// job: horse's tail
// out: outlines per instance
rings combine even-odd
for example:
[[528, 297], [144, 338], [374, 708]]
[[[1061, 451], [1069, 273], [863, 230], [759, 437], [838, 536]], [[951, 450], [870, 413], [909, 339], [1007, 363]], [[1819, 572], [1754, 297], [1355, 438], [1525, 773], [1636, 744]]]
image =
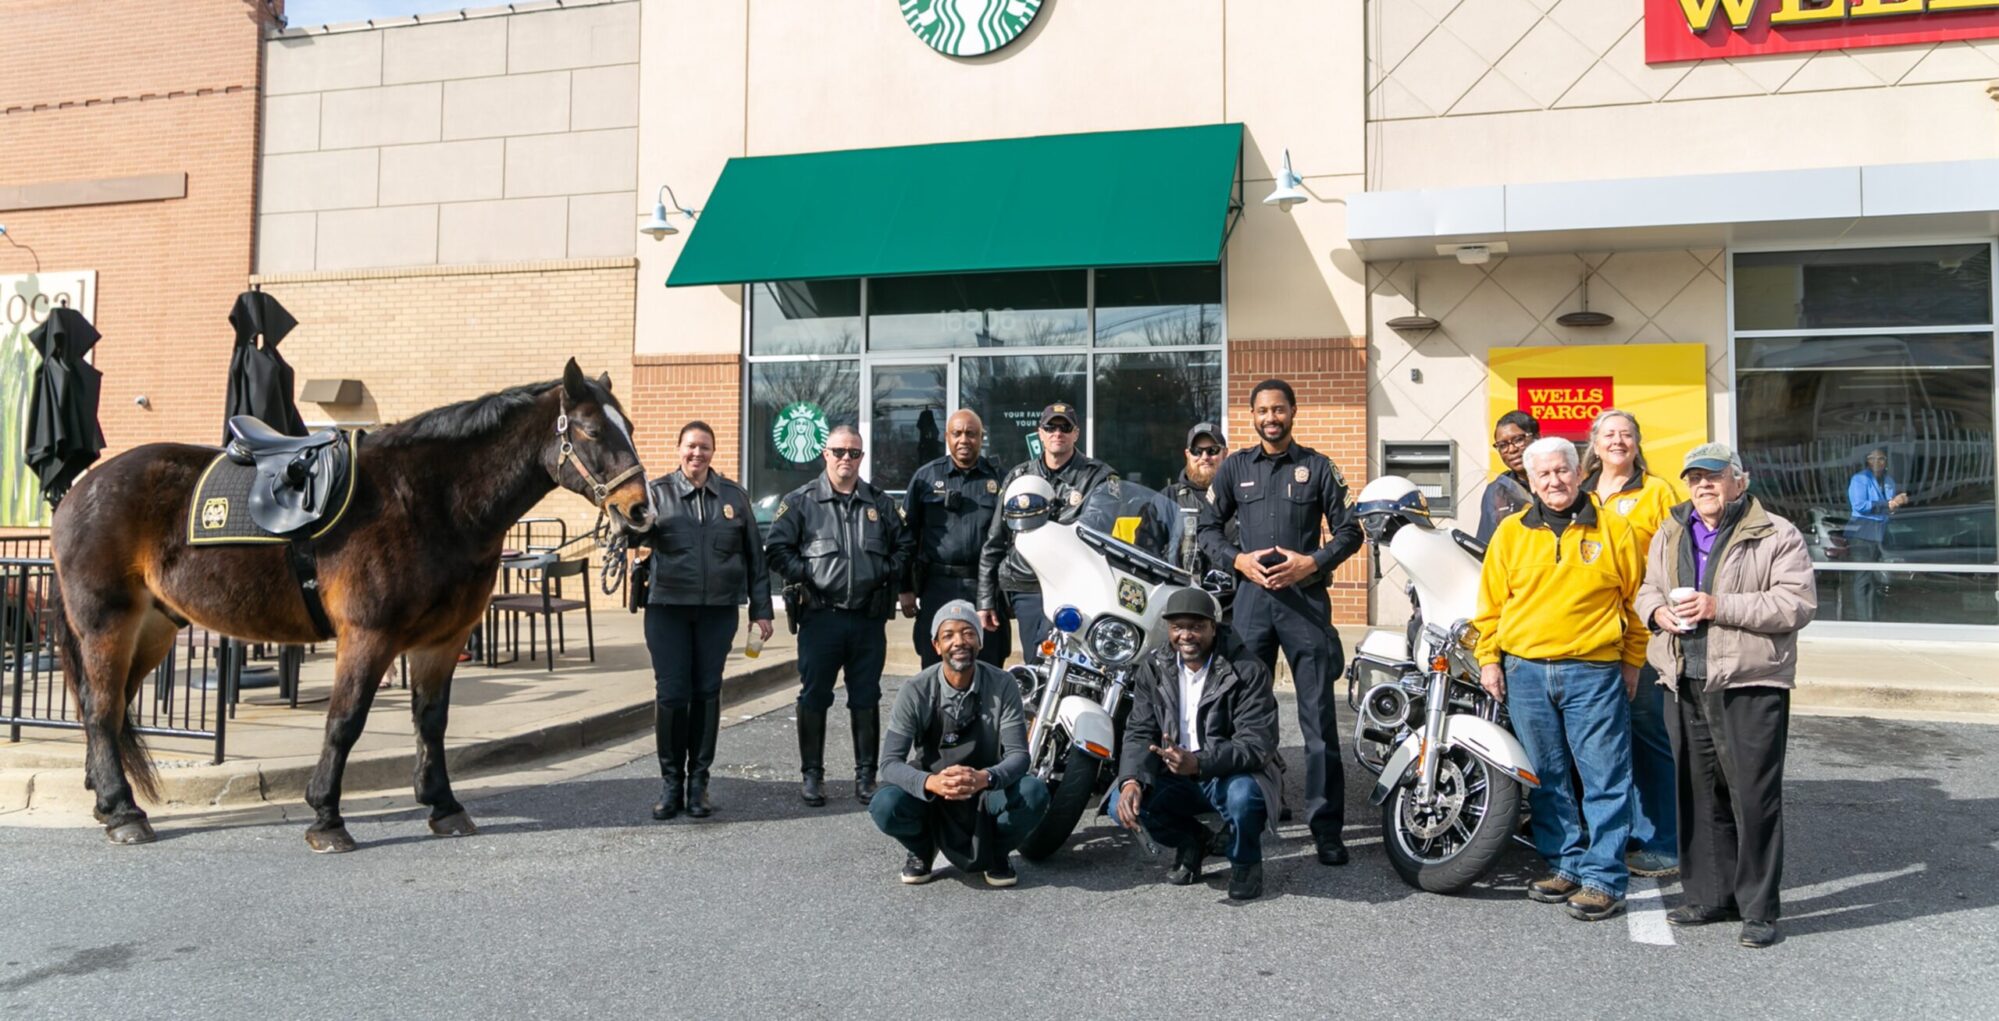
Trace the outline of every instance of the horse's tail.
[[[62, 592], [60, 569], [56, 568], [51, 580], [50, 600], [57, 641], [57, 657], [68, 687], [77, 704], [80, 717], [89, 720], [92, 709], [90, 680], [83, 667], [80, 643], [70, 621]], [[118, 709], [113, 737], [116, 742], [128, 781], [137, 793], [150, 801], [159, 801], [159, 783], [156, 770], [142, 739], [126, 715], [121, 678], [119, 690], [107, 693], [114, 699]]]

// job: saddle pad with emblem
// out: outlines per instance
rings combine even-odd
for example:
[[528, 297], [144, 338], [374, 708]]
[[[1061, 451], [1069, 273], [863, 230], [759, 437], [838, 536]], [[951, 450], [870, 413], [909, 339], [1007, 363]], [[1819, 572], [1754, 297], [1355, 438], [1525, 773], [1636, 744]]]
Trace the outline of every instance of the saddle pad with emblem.
[[[220, 451], [198, 479], [188, 510], [188, 542], [192, 545], [253, 544], [283, 544], [289, 539], [264, 531], [252, 521], [249, 508], [251, 487], [259, 482], [257, 466], [238, 464]], [[351, 503], [357, 471], [350, 468], [345, 483], [330, 502], [333, 508], [308, 535], [314, 539], [323, 536], [338, 524]]]

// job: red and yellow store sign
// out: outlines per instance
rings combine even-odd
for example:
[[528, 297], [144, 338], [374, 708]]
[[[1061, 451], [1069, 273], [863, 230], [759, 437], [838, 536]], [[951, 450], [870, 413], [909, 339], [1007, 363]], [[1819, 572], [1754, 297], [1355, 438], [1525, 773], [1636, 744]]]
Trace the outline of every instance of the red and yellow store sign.
[[[1510, 410], [1524, 410], [1540, 423], [1543, 436], [1558, 436], [1584, 442], [1596, 416], [1606, 408], [1621, 408], [1640, 420], [1645, 452], [1655, 474], [1674, 479], [1687, 451], [1709, 439], [1705, 349], [1698, 343], [1492, 348], [1488, 354], [1488, 424]], [[1488, 463], [1493, 475], [1505, 469], [1495, 452]]]
[[1916, 44], [1999, 37], [1999, 0], [1645, 0], [1646, 62], [1662, 63], [1787, 52]]

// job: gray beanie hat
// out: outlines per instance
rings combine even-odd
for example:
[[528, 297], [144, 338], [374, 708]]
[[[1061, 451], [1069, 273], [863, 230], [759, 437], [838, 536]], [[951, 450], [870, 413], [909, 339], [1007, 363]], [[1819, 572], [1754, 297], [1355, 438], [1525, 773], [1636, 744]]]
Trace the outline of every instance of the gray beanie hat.
[[975, 607], [969, 601], [958, 599], [949, 602], [938, 608], [931, 624], [933, 644], [945, 622], [956, 620], [966, 623], [972, 628], [976, 642], [982, 647], [984, 631]]

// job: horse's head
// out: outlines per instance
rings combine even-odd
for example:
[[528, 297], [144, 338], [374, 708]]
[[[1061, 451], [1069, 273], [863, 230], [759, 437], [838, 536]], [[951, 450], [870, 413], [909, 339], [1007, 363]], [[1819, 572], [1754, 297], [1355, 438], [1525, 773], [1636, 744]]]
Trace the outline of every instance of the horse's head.
[[555, 475], [561, 485], [603, 507], [620, 527], [635, 533], [650, 529], [653, 519], [644, 475], [633, 440], [632, 426], [612, 391], [609, 374], [590, 381], [572, 357], [565, 369], [560, 388], [561, 409], [551, 449]]

